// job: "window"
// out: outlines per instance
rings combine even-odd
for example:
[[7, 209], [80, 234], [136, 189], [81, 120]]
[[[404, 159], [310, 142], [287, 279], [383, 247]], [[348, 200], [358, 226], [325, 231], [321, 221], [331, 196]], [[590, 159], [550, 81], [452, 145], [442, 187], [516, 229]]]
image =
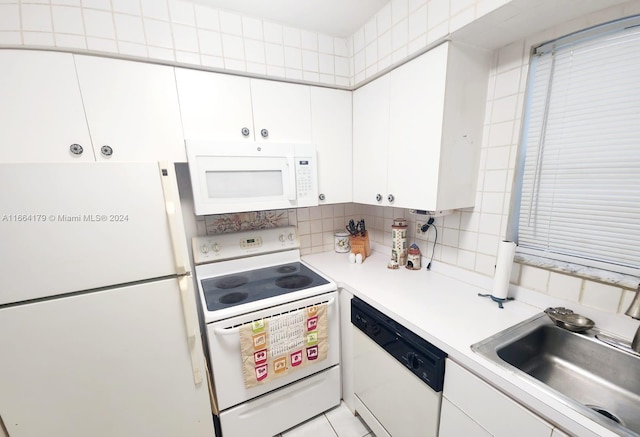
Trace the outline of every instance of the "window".
[[512, 235], [516, 235], [520, 252], [638, 276], [640, 265], [640, 17], [633, 17], [570, 35], [538, 47], [533, 54], [531, 60], [517, 181], [514, 203], [516, 210], [512, 217]]

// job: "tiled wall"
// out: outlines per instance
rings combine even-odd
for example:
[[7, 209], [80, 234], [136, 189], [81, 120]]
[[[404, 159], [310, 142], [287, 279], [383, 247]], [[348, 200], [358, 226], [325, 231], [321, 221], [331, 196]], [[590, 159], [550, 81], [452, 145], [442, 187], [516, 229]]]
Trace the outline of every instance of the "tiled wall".
[[[533, 45], [604, 22], [640, 13], [640, 2], [630, 2], [589, 15], [514, 43], [494, 52], [492, 68], [490, 74], [476, 207], [458, 211], [452, 215], [436, 218], [439, 234], [434, 256], [436, 260], [488, 276], [493, 275], [499, 242], [504, 238], [508, 219], [510, 198], [521, 126], [530, 50]], [[307, 253], [332, 249], [331, 231], [350, 218], [365, 218], [375, 243], [390, 247], [392, 218], [403, 217], [410, 221], [408, 234], [410, 242], [417, 242], [423, 254], [430, 257], [435, 232], [430, 231], [428, 242], [413, 239], [416, 217], [401, 209], [348, 204], [336, 207], [327, 206], [310, 208], [301, 215], [298, 210], [298, 224], [304, 223], [301, 229], [309, 232], [304, 248]], [[594, 281], [571, 275], [547, 270], [528, 265], [515, 264], [512, 276], [512, 283], [537, 292], [612, 313], [625, 312], [633, 296], [633, 288]]]
[[429, 45], [441, 39], [486, 14], [509, 2], [508, 0], [393, 0], [380, 11], [350, 38], [353, 56], [353, 71], [355, 83], [359, 83], [385, 69], [422, 50]]
[[348, 88], [416, 52], [435, 40], [508, 2], [508, 0], [393, 0], [350, 38], [338, 38], [216, 9], [187, 0], [0, 0], [0, 46], [15, 47], [55, 48], [83, 52], [102, 53], [267, 76]]

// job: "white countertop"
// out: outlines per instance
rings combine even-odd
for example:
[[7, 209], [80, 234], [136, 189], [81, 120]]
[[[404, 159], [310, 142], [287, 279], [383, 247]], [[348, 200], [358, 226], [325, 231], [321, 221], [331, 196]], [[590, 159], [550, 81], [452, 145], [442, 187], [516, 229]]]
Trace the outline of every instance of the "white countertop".
[[516, 300], [505, 303], [503, 309], [488, 298], [479, 297], [477, 293], [488, 293], [491, 286], [491, 280], [480, 275], [444, 265], [433, 265], [431, 271], [424, 269], [413, 271], [403, 268], [393, 270], [386, 267], [389, 257], [382, 246], [380, 252], [375, 251], [361, 264], [350, 264], [347, 254], [328, 252], [303, 256], [303, 260], [317, 270], [333, 279], [337, 284], [386, 314], [447, 353], [449, 357], [550, 422], [569, 432], [582, 436], [615, 436], [615, 434], [566, 405], [563, 401], [548, 394], [529, 381], [475, 353], [470, 349], [471, 345], [540, 313], [544, 309]]

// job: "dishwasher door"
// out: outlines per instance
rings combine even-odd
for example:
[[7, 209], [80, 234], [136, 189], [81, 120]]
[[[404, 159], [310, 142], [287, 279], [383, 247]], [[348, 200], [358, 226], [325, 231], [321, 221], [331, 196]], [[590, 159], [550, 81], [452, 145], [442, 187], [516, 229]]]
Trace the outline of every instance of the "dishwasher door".
[[437, 436], [438, 432], [442, 393], [432, 389], [356, 327], [352, 327], [353, 331], [354, 365], [354, 390], [357, 398], [367, 410], [363, 411], [356, 404], [356, 410], [378, 437], [382, 436], [377, 423], [371, 423], [367, 419], [372, 415], [390, 436], [399, 437]]

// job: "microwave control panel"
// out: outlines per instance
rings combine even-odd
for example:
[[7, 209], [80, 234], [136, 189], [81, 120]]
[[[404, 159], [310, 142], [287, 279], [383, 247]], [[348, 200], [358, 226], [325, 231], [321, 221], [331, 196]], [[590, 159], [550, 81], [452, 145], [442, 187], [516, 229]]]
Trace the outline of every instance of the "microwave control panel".
[[295, 160], [296, 185], [297, 191], [297, 207], [313, 206], [317, 205], [318, 192], [317, 181], [317, 172], [314, 160], [312, 157], [296, 157]]

